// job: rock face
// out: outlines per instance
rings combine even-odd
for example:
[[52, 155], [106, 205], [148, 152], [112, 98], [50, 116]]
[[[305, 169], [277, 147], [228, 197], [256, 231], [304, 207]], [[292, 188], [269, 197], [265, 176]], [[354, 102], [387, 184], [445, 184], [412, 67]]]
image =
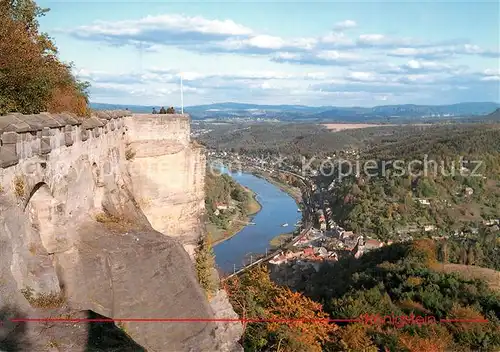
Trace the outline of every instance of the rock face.
[[[91, 337], [94, 325], [71, 324], [52, 326], [9, 322], [5, 317], [46, 317], [50, 314], [98, 314], [113, 319], [144, 318], [206, 319], [198, 322], [128, 322], [122, 327], [135, 343], [150, 351], [229, 351], [238, 348], [236, 328], [230, 329], [205, 320], [230, 311], [222, 296], [212, 308], [197, 282], [193, 264], [184, 248], [190, 250], [201, 232], [200, 219], [203, 211], [205, 162], [204, 151], [189, 141], [189, 117], [184, 115], [131, 115], [127, 112], [102, 112], [85, 121], [66, 114], [14, 115], [0, 116], [0, 260], [0, 321], [0, 347], [21, 331], [18, 341], [26, 350], [47, 351], [82, 351], [97, 343]], [[64, 297], [61, 303], [47, 311], [33, 306], [35, 298], [40, 302], [48, 297]], [[21, 290], [32, 293], [29, 303]], [[129, 350], [127, 346], [118, 346], [116, 350]]]
[[[216, 336], [220, 336], [219, 343], [217, 347], [217, 351], [243, 352], [242, 346], [237, 342], [243, 334], [243, 325], [239, 322], [228, 322], [220, 321], [216, 323]], [[225, 290], [219, 290], [215, 296], [210, 300], [210, 304], [215, 314], [215, 319], [239, 319], [238, 315], [234, 311], [230, 303]]]
[[132, 178], [133, 194], [139, 205], [154, 229], [158, 231], [178, 238], [184, 245], [187, 251], [192, 255], [194, 246], [200, 234], [201, 225], [200, 216], [204, 208], [204, 181], [206, 160], [204, 149], [190, 143], [190, 137], [189, 118], [185, 116], [167, 115], [137, 115], [125, 119], [128, 130], [127, 137], [127, 143], [134, 156], [128, 165], [128, 171]]

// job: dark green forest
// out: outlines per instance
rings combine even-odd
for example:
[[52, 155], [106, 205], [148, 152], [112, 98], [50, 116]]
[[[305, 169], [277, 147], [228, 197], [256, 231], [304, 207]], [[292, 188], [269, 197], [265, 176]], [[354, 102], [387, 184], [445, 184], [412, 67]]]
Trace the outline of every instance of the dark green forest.
[[207, 172], [205, 179], [205, 207], [207, 216], [209, 221], [219, 227], [225, 229], [229, 228], [228, 227], [234, 212], [229, 211], [216, 215], [217, 203], [223, 203], [229, 205], [233, 202], [235, 202], [239, 212], [244, 215], [248, 212], [247, 206], [250, 195], [244, 188], [237, 183], [227, 174], [218, 175], [210, 172]]

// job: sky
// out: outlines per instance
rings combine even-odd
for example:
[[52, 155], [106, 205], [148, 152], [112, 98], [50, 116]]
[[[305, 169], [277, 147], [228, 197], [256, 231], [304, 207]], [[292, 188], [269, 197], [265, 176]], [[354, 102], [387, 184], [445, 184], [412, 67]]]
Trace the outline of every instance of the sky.
[[40, 22], [41, 30], [49, 33], [59, 48], [61, 60], [74, 63], [74, 72], [79, 79], [90, 81], [91, 102], [136, 105], [181, 106], [180, 81], [182, 76], [185, 106], [226, 102], [266, 104], [293, 104], [317, 106], [369, 106], [399, 104], [447, 104], [476, 101], [500, 102], [500, 4], [496, 1], [479, 2], [449, 1], [317, 1], [250, 1], [246, 2], [186, 1], [40, 1], [38, 5], [52, 9]]

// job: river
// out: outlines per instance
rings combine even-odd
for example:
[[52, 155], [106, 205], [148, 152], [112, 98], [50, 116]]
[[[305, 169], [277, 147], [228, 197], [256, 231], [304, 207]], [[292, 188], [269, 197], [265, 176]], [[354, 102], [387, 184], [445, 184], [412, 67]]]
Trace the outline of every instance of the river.
[[[301, 213], [296, 211], [298, 207], [294, 199], [277, 187], [263, 179], [247, 173], [231, 173], [226, 169], [221, 170], [230, 175], [240, 184], [252, 190], [256, 195], [257, 201], [261, 204], [262, 208], [251, 220], [256, 225], [249, 225], [230, 238], [214, 246], [216, 263], [223, 272], [232, 273], [235, 265], [237, 269], [250, 262], [250, 256], [262, 254], [266, 253], [266, 249], [270, 249], [270, 240], [282, 233], [291, 232], [295, 230], [294, 224], [301, 219]], [[281, 224], [289, 223], [287, 227], [282, 227]]]

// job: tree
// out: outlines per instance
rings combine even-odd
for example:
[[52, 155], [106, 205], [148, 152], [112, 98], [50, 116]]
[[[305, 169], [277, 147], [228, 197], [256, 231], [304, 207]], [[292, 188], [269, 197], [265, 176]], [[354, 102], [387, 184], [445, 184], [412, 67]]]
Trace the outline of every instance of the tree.
[[334, 348], [333, 347], [332, 351], [344, 351], [355, 352], [359, 351], [366, 352], [377, 352], [378, 350], [370, 338], [367, 333], [367, 328], [360, 324], [350, 324], [340, 329], [336, 335], [338, 340], [333, 344]]
[[416, 335], [412, 335], [408, 333], [401, 333], [399, 337], [399, 342], [402, 349], [411, 352], [442, 352], [449, 351], [449, 348], [452, 341], [451, 335], [444, 329], [432, 326], [427, 333], [428, 336], [423, 337]]
[[45, 15], [50, 9], [39, 8], [33, 0], [0, 0], [0, 65], [0, 115], [12, 112], [18, 112], [28, 114], [38, 113], [42, 111], [57, 112], [67, 111], [82, 116], [89, 115], [88, 102], [88, 83], [78, 81], [71, 73], [72, 65], [61, 62], [57, 57], [57, 48], [46, 33], [39, 33], [38, 17]]
[[442, 262], [445, 264], [447, 264], [449, 260], [448, 249], [448, 243], [445, 241], [442, 245], [441, 252], [442, 250]]
[[327, 321], [328, 315], [322, 311], [322, 305], [306, 297], [299, 293], [295, 293], [286, 288], [277, 285], [271, 281], [267, 268], [259, 266], [243, 274], [241, 278], [233, 278], [226, 283], [226, 289], [233, 307], [240, 317], [249, 320], [262, 320], [262, 322], [251, 322], [246, 325], [243, 339], [245, 348], [249, 350], [304, 351], [321, 351], [324, 344], [330, 341], [331, 335], [338, 327]]
[[467, 252], [467, 256], [466, 254], [467, 260], [466, 258], [467, 265], [474, 265], [474, 248], [471, 244], [468, 249]]
[[331, 333], [337, 329], [337, 326], [328, 322], [328, 314], [323, 312], [321, 304], [315, 302], [299, 293], [295, 293], [286, 288], [282, 288], [276, 296], [271, 298], [272, 303], [266, 312], [269, 319], [290, 320], [286, 322], [271, 322], [268, 327], [269, 331], [276, 334], [277, 346], [277, 351], [284, 345], [283, 350], [290, 351], [322, 351], [322, 345], [330, 341]]
[[214, 275], [215, 262], [215, 258], [212, 247], [209, 241], [209, 236], [202, 236], [199, 240], [197, 249], [196, 250], [196, 269], [198, 280], [200, 284], [205, 291], [209, 299], [214, 293], [217, 289], [217, 287]]

